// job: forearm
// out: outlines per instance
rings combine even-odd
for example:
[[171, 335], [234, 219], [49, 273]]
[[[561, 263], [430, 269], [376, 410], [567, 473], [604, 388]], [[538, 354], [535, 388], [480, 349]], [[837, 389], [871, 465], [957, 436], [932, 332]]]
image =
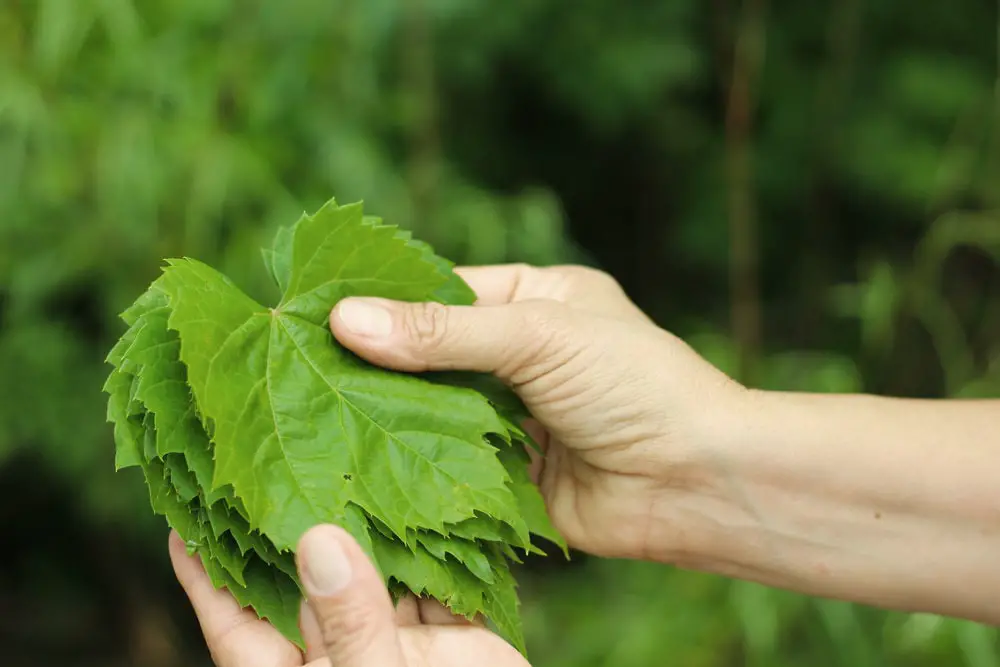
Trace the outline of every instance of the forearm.
[[757, 392], [750, 399], [751, 413], [734, 432], [722, 462], [717, 496], [727, 500], [709, 521], [715, 571], [817, 595], [912, 611], [928, 611], [1000, 624], [1000, 401], [924, 401], [855, 396], [784, 394]]

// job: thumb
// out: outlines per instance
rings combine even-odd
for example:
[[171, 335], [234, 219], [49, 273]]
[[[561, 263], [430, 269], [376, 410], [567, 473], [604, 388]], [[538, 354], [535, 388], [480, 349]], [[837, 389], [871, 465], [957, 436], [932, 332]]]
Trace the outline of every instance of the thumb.
[[568, 352], [566, 343], [573, 337], [561, 335], [568, 331], [565, 307], [554, 301], [527, 301], [499, 306], [446, 306], [436, 303], [406, 303], [374, 298], [352, 298], [341, 301], [331, 314], [331, 329], [341, 343], [372, 363], [397, 370], [413, 372], [461, 370], [492, 373], [507, 381], [527, 367], [552, 361], [549, 357]]
[[393, 606], [381, 578], [361, 548], [347, 532], [335, 526], [325, 525], [310, 529], [298, 544], [297, 558], [302, 581], [308, 597], [308, 602], [321, 630], [325, 652], [334, 667], [406, 667], [399, 641]]

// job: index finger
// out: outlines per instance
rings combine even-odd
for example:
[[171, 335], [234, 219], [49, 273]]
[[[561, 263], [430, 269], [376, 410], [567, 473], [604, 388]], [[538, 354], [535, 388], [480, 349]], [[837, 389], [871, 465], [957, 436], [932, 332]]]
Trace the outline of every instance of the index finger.
[[453, 270], [471, 287], [478, 297], [476, 305], [489, 306], [497, 306], [509, 304], [519, 300], [519, 295], [530, 274], [534, 269], [527, 264], [511, 264], [471, 267], [457, 267]]
[[194, 608], [211, 654], [218, 667], [297, 667], [302, 664], [302, 655], [294, 645], [284, 639], [272, 625], [259, 619], [254, 612], [242, 608], [228, 591], [215, 588], [197, 556], [188, 555], [185, 545], [176, 532], [171, 532], [169, 549], [172, 563], [177, 577]]

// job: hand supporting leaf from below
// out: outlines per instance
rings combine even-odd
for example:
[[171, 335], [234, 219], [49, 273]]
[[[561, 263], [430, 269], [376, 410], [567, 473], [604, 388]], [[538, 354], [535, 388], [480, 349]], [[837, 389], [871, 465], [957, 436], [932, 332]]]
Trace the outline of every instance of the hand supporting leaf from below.
[[342, 530], [331, 526], [320, 526], [306, 534], [298, 551], [302, 578], [310, 601], [302, 606], [301, 626], [305, 649], [301, 651], [266, 622], [258, 619], [252, 612], [241, 609], [228, 592], [215, 589], [198, 560], [187, 555], [182, 541], [174, 534], [171, 538], [170, 552], [175, 571], [196, 612], [217, 667], [430, 667], [528, 667], [520, 653], [480, 626], [451, 614], [436, 602], [407, 596], [394, 608], [378, 573], [356, 542]]

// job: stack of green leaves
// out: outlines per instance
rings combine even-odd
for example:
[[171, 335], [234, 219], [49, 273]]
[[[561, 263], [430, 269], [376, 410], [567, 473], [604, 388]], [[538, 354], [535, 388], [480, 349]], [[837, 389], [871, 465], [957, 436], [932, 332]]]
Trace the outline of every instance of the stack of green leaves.
[[517, 398], [487, 377], [457, 374], [405, 375], [370, 366], [336, 343], [327, 326], [330, 309], [344, 297], [361, 296], [470, 305], [476, 295], [429, 246], [363, 213], [361, 204], [338, 206], [333, 200], [317, 212], [278, 232], [263, 261], [284, 296], [273, 309], [253, 301], [221, 273], [192, 259], [169, 260], [161, 275], [122, 316], [129, 328], [107, 357], [114, 368], [105, 384], [116, 441], [116, 467], [140, 467], [150, 490], [152, 506], [201, 558], [210, 578], [301, 646], [297, 620], [301, 592], [292, 552], [303, 532], [319, 523], [334, 523], [347, 529], [371, 556], [395, 598], [410, 592], [440, 601], [457, 614], [469, 618], [484, 614], [504, 637], [524, 651], [516, 588], [509, 565], [525, 552], [538, 552], [531, 536], [538, 535], [565, 549], [527, 472], [529, 438], [518, 426], [525, 413]]

